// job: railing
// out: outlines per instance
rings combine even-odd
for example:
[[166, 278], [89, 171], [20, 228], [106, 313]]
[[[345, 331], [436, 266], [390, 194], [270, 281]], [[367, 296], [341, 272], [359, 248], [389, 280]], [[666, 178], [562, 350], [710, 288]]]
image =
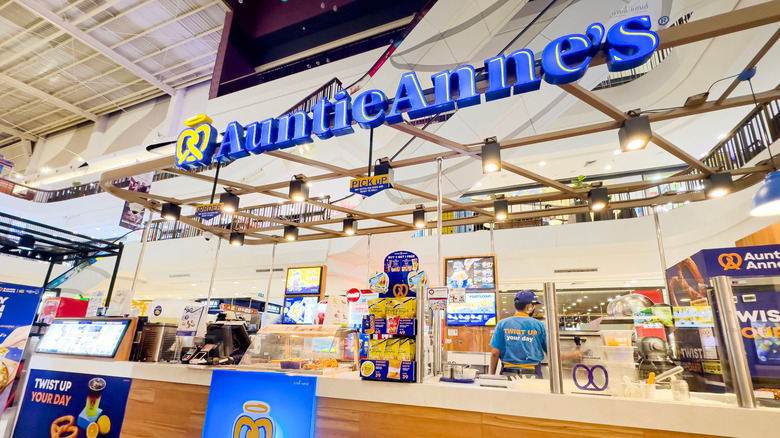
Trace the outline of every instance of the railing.
[[[593, 91], [619, 86], [630, 82], [650, 72], [655, 68], [672, 52], [671, 48], [654, 52], [649, 60], [642, 65], [633, 69], [619, 72], [613, 72], [603, 81], [594, 88]], [[669, 26], [671, 27], [687, 23], [692, 15], [692, 13], [688, 13], [680, 18], [674, 23]]]
[[[251, 217], [225, 214], [221, 215], [216, 218], [202, 222], [208, 226], [229, 229], [235, 229], [248, 230], [278, 225], [278, 222], [257, 218], [270, 218], [302, 224], [317, 221], [329, 220], [332, 216], [332, 210], [314, 205], [303, 203], [292, 203], [246, 209], [241, 209], [240, 212]], [[152, 222], [148, 241], [155, 241], [202, 236], [204, 231], [178, 221], [157, 220]], [[329, 197], [324, 197], [319, 200], [324, 203], [330, 203]]]
[[335, 94], [343, 88], [342, 83], [337, 78], [333, 78], [327, 83], [311, 93], [295, 105], [282, 114], [289, 114], [300, 110], [307, 112], [311, 111], [312, 109], [320, 99], [324, 98], [330, 101], [334, 98]]

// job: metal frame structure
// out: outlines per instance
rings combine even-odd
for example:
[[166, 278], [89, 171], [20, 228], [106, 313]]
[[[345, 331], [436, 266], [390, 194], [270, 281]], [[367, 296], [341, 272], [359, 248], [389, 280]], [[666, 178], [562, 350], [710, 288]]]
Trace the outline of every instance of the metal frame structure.
[[[288, 181], [256, 186], [181, 170], [174, 168], [175, 157], [171, 156], [104, 173], [101, 179], [103, 189], [125, 200], [159, 211], [162, 203], [169, 202], [181, 205], [195, 205], [209, 199], [209, 194], [186, 199], [178, 199], [152, 194], [133, 192], [115, 187], [111, 181], [151, 171], [161, 171], [210, 182], [214, 180], [236, 195], [257, 193], [288, 201], [288, 194], [278, 191], [287, 187]], [[776, 0], [664, 29], [659, 31], [660, 49], [665, 49], [762, 26], [780, 21], [780, 1]], [[630, 115], [574, 82], [561, 88], [614, 120], [499, 142], [503, 150], [607, 131], [617, 130]], [[276, 223], [272, 226], [233, 230], [245, 233], [245, 244], [265, 244], [285, 241], [277, 232], [287, 225], [295, 225], [308, 231], [297, 240], [313, 240], [347, 236], [339, 230], [326, 227], [342, 220], [332, 219], [302, 223], [251, 215], [246, 210], [263, 206], [241, 208], [234, 216]], [[697, 159], [655, 132], [651, 141], [689, 166], [685, 171], [660, 180], [607, 185], [609, 193], [630, 193], [669, 183], [702, 180], [718, 170]], [[389, 127], [440, 146], [448, 151], [392, 162], [393, 169], [420, 165], [446, 159], [467, 157], [480, 160], [481, 144], [466, 145], [447, 139], [404, 122]], [[307, 199], [306, 203], [340, 213], [350, 214], [358, 221], [373, 220], [384, 222], [383, 226], [367, 227], [360, 226], [357, 234], [365, 235], [417, 230], [409, 219], [413, 210], [401, 210], [378, 213], [363, 212]], [[548, 187], [550, 192], [509, 198], [510, 205], [568, 199], [586, 199], [588, 188], [575, 188], [502, 160], [501, 169], [516, 174]], [[754, 96], [729, 97], [731, 88], [715, 101], [648, 114], [651, 123], [754, 104]], [[327, 173], [308, 178], [313, 181], [362, 177], [367, 175], [365, 167], [347, 169], [278, 150], [262, 154], [296, 163]], [[461, 225], [494, 222], [491, 200], [466, 204], [444, 198], [442, 211], [469, 210], [476, 214], [472, 217], [443, 221], [446, 227]], [[662, 195], [611, 203], [610, 210], [663, 204], [700, 201], [706, 199], [702, 191]], [[731, 171], [734, 180], [734, 191], [742, 190], [762, 180], [765, 174], [773, 170], [773, 164], [766, 160], [753, 167], [745, 167]], [[589, 212], [587, 204], [509, 214], [509, 220], [583, 213]], [[181, 217], [181, 222], [226, 239], [231, 231], [203, 224], [193, 217]], [[395, 190], [429, 201], [437, 201], [436, 195], [395, 183]], [[780, 86], [774, 89], [755, 95], [755, 103], [766, 103], [780, 98]], [[745, 68], [753, 67], [777, 39], [774, 35]], [[593, 58], [591, 65], [603, 64], [606, 60], [602, 51]], [[487, 88], [487, 81], [483, 80], [476, 85], [479, 92]], [[425, 228], [437, 227], [437, 222], [429, 222]], [[437, 207], [426, 207], [426, 211], [435, 211]]]

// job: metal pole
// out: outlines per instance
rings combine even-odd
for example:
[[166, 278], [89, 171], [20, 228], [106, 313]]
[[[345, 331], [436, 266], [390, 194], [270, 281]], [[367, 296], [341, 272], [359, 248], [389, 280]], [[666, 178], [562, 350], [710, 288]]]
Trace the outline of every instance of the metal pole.
[[490, 254], [495, 254], [495, 249], [494, 230], [494, 223], [492, 220], [490, 223]]
[[417, 314], [416, 324], [417, 340], [415, 346], [415, 364], [416, 382], [421, 383], [424, 381], [426, 365], [425, 348], [424, 349], [425, 331], [424, 329], [425, 313], [427, 311], [426, 302], [427, 293], [421, 284], [417, 286], [415, 286]]
[[[263, 316], [267, 312], [268, 306], [268, 301], [270, 297], [271, 290], [272, 278], [275, 262], [275, 257], [277, 242], [274, 242], [272, 248], [271, 265], [269, 271], [269, 275], [268, 284], [265, 296], [264, 303]], [[262, 324], [262, 318], [261, 320], [261, 326]]]
[[367, 265], [366, 286], [368, 288], [370, 288], [370, 284], [369, 282], [371, 274], [370, 270], [371, 250], [371, 240], [372, 234], [368, 233], [370, 234], [367, 234]]
[[113, 291], [118, 273], [119, 268], [121, 261], [122, 256], [124, 247], [124, 244], [120, 243], [119, 251], [116, 257], [114, 270], [113, 271], [111, 280], [105, 302], [105, 307], [107, 310], [111, 301]]
[[45, 292], [51, 276], [53, 270], [54, 262], [50, 262], [49, 265], [45, 279], [42, 286]]
[[215, 196], [219, 175], [222, 162], [218, 162], [216, 169], [212, 191], [210, 201], [213, 205]]
[[223, 239], [220, 237], [218, 240], [215, 256], [211, 277], [208, 292], [206, 304], [207, 309], [210, 307], [210, 303], [212, 298], [213, 287], [217, 270], [219, 256], [221, 248], [221, 243]]
[[371, 170], [373, 157], [372, 159], [373, 151], [373, 133], [374, 129], [372, 127], [370, 131], [369, 150], [368, 163], [367, 176], [371, 176], [372, 174]]
[[562, 370], [561, 366], [557, 309], [555, 293], [555, 285], [552, 281], [544, 283], [545, 303], [545, 312], [547, 323], [547, 335], [550, 382], [551, 392], [555, 394], [563, 394], [562, 375]]
[[438, 269], [437, 271], [438, 285], [444, 285], [443, 276], [442, 240], [442, 175], [443, 177], [442, 168], [443, 159], [440, 156], [437, 160], [437, 185], [438, 189], [437, 200], [437, 237], [438, 251], [437, 255]]
[[[665, 285], [666, 283], [666, 273], [667, 269], [665, 251], [662, 236], [659, 218], [655, 204], [650, 208], [652, 208], [659, 254], [661, 265], [661, 277]], [[666, 302], [673, 300], [673, 294], [669, 291], [667, 286], [662, 289], [666, 292]], [[672, 304], [676, 304], [676, 302]]]
[[139, 274], [141, 268], [147, 245], [154, 211], [150, 209], [149, 212], [149, 217], [147, 221], [146, 225], [142, 234], [142, 245], [139, 256], [135, 272], [134, 273], [130, 291], [130, 296], [133, 297], [135, 293]]
[[442, 331], [443, 321], [442, 323], [443, 315], [442, 309], [437, 308], [433, 313], [431, 320], [433, 326], [432, 329], [433, 337], [432, 348], [434, 357], [433, 360], [433, 366], [432, 375], [437, 375], [441, 373], [443, 363], [443, 345], [442, 340], [443, 336]]
[[732, 377], [735, 392], [739, 406], [745, 408], [756, 408], [756, 403], [751, 378], [741, 334], [741, 328], [737, 318], [734, 297], [729, 276], [716, 276], [714, 280], [714, 295], [717, 307], [720, 311], [720, 321], [723, 340], [732, 372]]

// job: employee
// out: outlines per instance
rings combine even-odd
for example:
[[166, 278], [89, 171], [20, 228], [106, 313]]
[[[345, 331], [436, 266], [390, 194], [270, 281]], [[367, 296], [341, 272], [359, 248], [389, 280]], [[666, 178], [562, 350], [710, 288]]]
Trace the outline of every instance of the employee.
[[[540, 371], [537, 366], [542, 362], [547, 351], [547, 339], [546, 328], [544, 323], [532, 317], [540, 303], [532, 291], [525, 290], [517, 293], [514, 299], [514, 305], [517, 312], [514, 316], [503, 319], [497, 323], [490, 345], [492, 348], [490, 374], [495, 374], [499, 360], [503, 363], [502, 375], [534, 375], [541, 377]], [[579, 350], [569, 354], [561, 354], [562, 359], [580, 358], [582, 354]]]

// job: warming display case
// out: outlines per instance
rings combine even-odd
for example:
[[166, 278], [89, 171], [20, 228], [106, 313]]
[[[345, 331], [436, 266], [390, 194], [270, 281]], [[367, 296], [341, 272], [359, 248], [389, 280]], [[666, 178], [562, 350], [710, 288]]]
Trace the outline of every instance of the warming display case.
[[334, 325], [288, 325], [274, 324], [262, 328], [257, 334], [240, 362], [239, 367], [245, 367], [257, 370], [287, 372], [320, 375], [358, 370], [358, 336], [356, 330]]

